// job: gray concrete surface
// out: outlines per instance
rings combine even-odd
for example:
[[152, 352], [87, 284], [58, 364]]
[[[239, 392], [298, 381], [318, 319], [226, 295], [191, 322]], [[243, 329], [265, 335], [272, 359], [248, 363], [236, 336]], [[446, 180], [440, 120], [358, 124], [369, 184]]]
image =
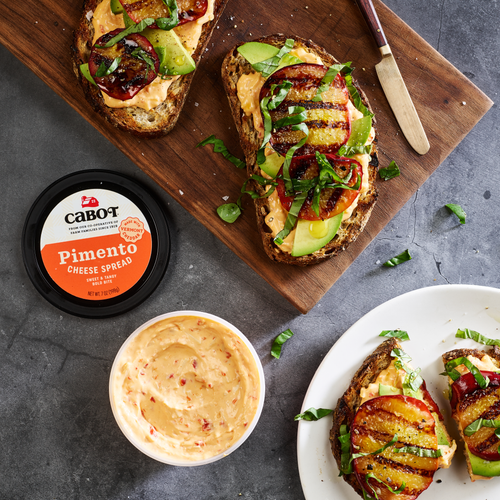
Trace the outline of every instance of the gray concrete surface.
[[[0, 500], [77, 499], [246, 499], [303, 500], [296, 455], [297, 423], [293, 422], [315, 370], [339, 336], [364, 314], [385, 301], [411, 290], [443, 284], [473, 284], [498, 287], [500, 283], [499, 200], [500, 116], [496, 104], [316, 306], [305, 317], [298, 312], [196, 220], [184, 210], [5, 49], [0, 47], [0, 398]], [[267, 387], [265, 409], [252, 437], [229, 458], [202, 468], [174, 468], [157, 463], [134, 449], [120, 432], [113, 419], [108, 401], [108, 375], [115, 354], [126, 337], [139, 325], [160, 313], [180, 309], [202, 310], [224, 317], [249, 335], [264, 365]], [[90, 168], [106, 168], [126, 173], [148, 185], [162, 200], [170, 217], [173, 236], [172, 262], [158, 290], [142, 305], [123, 316], [102, 320], [81, 319], [61, 312], [39, 296], [25, 273], [20, 250], [21, 231], [27, 211], [38, 194], [53, 181], [71, 171]], [[496, 0], [470, 0], [466, 2], [439, 0], [386, 0], [387, 5], [496, 102], [500, 88], [499, 49], [500, 6]], [[269, 353], [273, 338], [288, 327], [295, 332], [281, 360], [274, 360]], [[379, 264], [407, 247], [413, 255], [412, 262], [389, 270]], [[442, 207], [450, 201], [461, 204], [467, 212], [467, 224], [461, 227]]]

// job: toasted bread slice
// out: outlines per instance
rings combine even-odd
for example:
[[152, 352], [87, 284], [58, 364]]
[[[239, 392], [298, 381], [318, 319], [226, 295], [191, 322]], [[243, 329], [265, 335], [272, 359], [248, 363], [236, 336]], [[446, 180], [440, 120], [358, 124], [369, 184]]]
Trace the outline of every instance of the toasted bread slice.
[[[437, 449], [437, 427], [444, 433], [454, 452], [455, 446], [442, 422], [442, 417], [436, 404], [425, 388], [425, 382], [421, 385], [423, 400], [401, 395], [387, 396], [372, 395], [366, 398], [370, 391], [370, 386], [375, 383], [382, 371], [389, 369], [395, 358], [390, 354], [396, 349], [402, 349], [397, 339], [391, 338], [382, 343], [375, 351], [366, 358], [355, 374], [348, 388], [338, 401], [333, 417], [333, 423], [330, 433], [331, 449], [338, 466], [342, 471], [342, 446], [339, 438], [341, 434], [341, 426], [346, 426], [350, 430], [360, 419], [358, 410], [364, 411], [362, 420], [365, 425], [371, 414], [375, 414], [374, 420], [378, 420], [377, 426], [384, 429], [393, 429], [398, 435], [397, 448], [399, 442], [410, 443], [410, 439], [414, 439], [416, 446]], [[398, 488], [404, 481], [407, 485], [401, 494], [394, 498], [415, 498], [427, 488], [437, 467], [442, 467], [442, 460], [430, 459], [423, 457], [407, 457], [408, 464], [400, 453], [387, 456], [381, 454], [360, 458], [367, 462], [369, 471], [376, 473], [377, 469], [383, 466], [385, 477], [389, 477], [392, 488]], [[344, 480], [363, 498], [363, 490], [355, 472], [343, 474]], [[381, 440], [382, 445], [390, 439], [384, 433], [372, 429], [370, 440]], [[378, 492], [380, 498], [392, 497], [388, 489], [383, 489]], [[422, 437], [412, 432], [406, 435], [408, 429], [422, 429]], [[427, 415], [427, 420], [423, 425], [424, 419], [417, 416]], [[389, 416], [393, 408], [396, 416]], [[358, 429], [355, 437], [359, 441]], [[416, 461], [423, 462], [416, 467]], [[384, 417], [376, 416], [383, 413]], [[408, 412], [404, 409], [408, 405]]]
[[[491, 479], [492, 476], [485, 476], [474, 471], [467, 447], [472, 445], [485, 450], [495, 451], [500, 444], [494, 433], [494, 428], [482, 428], [471, 436], [465, 437], [464, 432], [465, 428], [478, 418], [482, 418], [494, 420], [500, 420], [500, 390], [498, 385], [491, 384], [485, 389], [478, 388], [465, 396], [462, 401], [452, 398], [451, 403], [452, 416], [456, 423], [461, 437], [465, 444], [464, 450], [468, 471], [471, 481]], [[499, 346], [494, 346], [487, 351], [476, 349], [458, 349], [444, 353], [442, 357], [444, 365], [459, 358], [467, 358], [482, 371], [491, 371], [500, 370], [500, 350]], [[459, 370], [470, 377], [468, 369]], [[450, 388], [453, 381], [449, 378]], [[486, 458], [482, 463], [487, 463]]]
[[[165, 101], [148, 111], [136, 106], [120, 108], [113, 108], [106, 105], [99, 89], [88, 81], [80, 72], [80, 65], [88, 62], [94, 36], [94, 28], [92, 22], [93, 13], [101, 2], [109, 2], [109, 0], [85, 0], [78, 28], [75, 30], [72, 48], [72, 55], [74, 71], [83, 89], [87, 99], [94, 109], [111, 123], [120, 129], [142, 137], [154, 138], [167, 134], [175, 125], [180, 114], [196, 71], [191, 72], [176, 79], [169, 87]], [[213, 30], [225, 7], [227, 0], [214, 0], [213, 20], [203, 24], [201, 35], [192, 57], [194, 61], [198, 65], [211, 37]]]
[[[298, 257], [293, 256], [276, 245], [273, 240], [273, 234], [264, 220], [271, 210], [270, 204], [267, 198], [254, 199], [258, 225], [265, 252], [274, 261], [293, 265], [304, 266], [321, 262], [332, 257], [348, 247], [359, 235], [365, 226], [377, 199], [378, 193], [375, 185], [378, 163], [375, 137], [368, 169], [368, 189], [360, 194], [357, 205], [349, 219], [343, 221], [334, 238], [324, 247], [310, 254]], [[257, 152], [261, 146], [262, 139], [259, 135], [259, 131], [255, 128], [252, 116], [244, 113], [238, 96], [237, 83], [241, 76], [255, 72], [252, 66], [238, 51], [239, 44], [232, 49], [225, 57], [222, 67], [222, 78], [232, 113], [239, 135], [241, 146], [245, 156], [248, 176], [255, 174], [260, 175], [260, 169], [256, 161]], [[283, 46], [287, 38], [295, 40], [294, 49], [302, 49], [311, 54], [320, 57], [326, 67], [339, 62], [324, 49], [313, 42], [296, 36], [286, 36], [281, 33], [260, 38], [254, 41], [279, 47]], [[353, 80], [355, 86], [360, 95], [365, 106], [370, 109], [367, 97], [357, 83]], [[265, 192], [264, 188], [254, 183], [254, 188], [261, 196]]]

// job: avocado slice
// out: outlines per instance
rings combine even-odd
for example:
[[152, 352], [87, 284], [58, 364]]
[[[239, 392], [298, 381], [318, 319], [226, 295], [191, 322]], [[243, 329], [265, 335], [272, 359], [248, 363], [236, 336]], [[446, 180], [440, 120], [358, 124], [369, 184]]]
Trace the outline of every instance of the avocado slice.
[[402, 394], [402, 390], [395, 387], [382, 384], [379, 384], [379, 395], [382, 396], [393, 395], [397, 395]]
[[173, 30], [168, 31], [159, 29], [155, 29], [145, 28], [141, 34], [145, 36], [153, 46], [159, 57], [160, 63], [160, 73], [165, 73], [169, 75], [183, 75], [191, 72], [195, 70], [196, 66], [194, 61], [189, 53], [182, 44], [177, 34]]
[[[242, 45], [236, 50], [252, 65], [269, 59], [277, 55], [280, 49], [279, 48], [268, 44], [257, 42], [249, 42]], [[303, 63], [303, 61], [296, 57], [288, 53], [282, 58], [277, 70], [287, 66]]]
[[444, 424], [439, 420], [439, 416], [435, 412], [431, 412], [431, 413], [435, 420], [436, 426], [435, 424], [435, 429], [438, 441], [438, 445], [443, 445], [450, 446], [448, 439], [447, 433], [444, 427]]
[[491, 477], [500, 476], [500, 460], [493, 461], [489, 461], [477, 456], [472, 454], [469, 450], [465, 444], [465, 448], [471, 465], [472, 471], [474, 474], [486, 477]]
[[352, 147], [358, 145], [365, 145], [369, 137], [371, 131], [372, 125], [372, 116], [363, 116], [365, 117], [352, 121], [351, 126], [351, 133], [345, 147]]
[[285, 158], [276, 152], [275, 152], [270, 155], [266, 157], [265, 162], [259, 166], [262, 171], [273, 178], [275, 178], [284, 162]]
[[[312, 221], [301, 219], [297, 220], [296, 230], [291, 255], [296, 257], [306, 255], [315, 252], [323, 247], [332, 240], [341, 225], [343, 213], [341, 213], [333, 217], [324, 221]], [[322, 227], [318, 237], [311, 233], [311, 224], [313, 229], [318, 229], [313, 226], [317, 223], [320, 223]]]
[[113, 14], [119, 14], [124, 12], [124, 9], [120, 1], [118, 0], [111, 0], [110, 3], [110, 7]]

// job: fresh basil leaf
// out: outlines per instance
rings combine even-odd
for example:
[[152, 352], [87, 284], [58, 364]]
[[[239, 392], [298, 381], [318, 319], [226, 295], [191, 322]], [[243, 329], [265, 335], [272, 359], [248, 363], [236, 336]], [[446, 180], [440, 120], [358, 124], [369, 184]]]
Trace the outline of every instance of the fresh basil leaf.
[[407, 332], [402, 330], [383, 330], [379, 335], [379, 336], [384, 337], [388, 337], [400, 339], [402, 341], [408, 341], [410, 340], [409, 336]]
[[499, 431], [500, 433], [500, 420], [479, 418], [470, 424], [464, 429], [464, 433], [466, 436], [470, 436], [477, 432], [480, 428], [485, 427], [498, 429], [495, 431], [495, 435]]
[[484, 345], [493, 345], [500, 346], [500, 339], [491, 339], [484, 336], [478, 332], [473, 330], [466, 329], [462, 330], [458, 329], [455, 336], [457, 338], [467, 339], [471, 339], [475, 341]]
[[108, 41], [105, 45], [101, 46], [101, 45], [95, 47], [102, 48], [106, 48], [110, 47], [114, 45], [123, 39], [130, 34], [135, 33], [139, 33], [143, 31], [147, 27], [155, 23], [155, 19], [151, 18], [146, 18], [138, 23], [131, 26], [125, 29]]
[[334, 81], [338, 73], [343, 71], [347, 71], [352, 72], [352, 69], [350, 68], [351, 62], [344, 64], [333, 64], [327, 71], [325, 75], [321, 81], [315, 96], [312, 100], [314, 102], [318, 102], [322, 101], [322, 93], [328, 91], [332, 82]]
[[384, 451], [398, 441], [398, 436], [396, 433], [391, 440], [380, 448], [375, 451], [368, 453], [360, 453], [352, 454], [351, 460], [362, 457], [370, 455], [374, 455], [383, 453], [383, 451]]
[[350, 441], [350, 433], [348, 429], [347, 425], [341, 425], [339, 429], [339, 436], [338, 438], [341, 445], [341, 463], [339, 475], [340, 476], [347, 474], [351, 474], [353, 471], [352, 466], [352, 462], [350, 458], [350, 448], [351, 450]]
[[159, 29], [166, 30], [170, 30], [177, 26], [179, 23], [178, 10], [178, 6], [176, 0], [163, 0], [163, 2], [168, 8], [170, 13], [170, 17], [166, 18], [156, 18], [156, 24]]
[[289, 116], [280, 119], [273, 123], [273, 129], [275, 130], [286, 126], [298, 124], [304, 122], [307, 117], [307, 113], [304, 107], [298, 106], [291, 106], [288, 110]]
[[294, 418], [295, 421], [301, 420], [312, 421], [316, 421], [324, 417], [333, 413], [333, 410], [320, 408], [318, 409], [311, 407], [303, 413], [298, 414]]
[[285, 43], [276, 56], [274, 56], [266, 60], [253, 64], [252, 67], [257, 71], [261, 73], [264, 78], [266, 78], [272, 74], [278, 67], [284, 55], [290, 52], [293, 47], [294, 43], [294, 39], [287, 39]]
[[398, 255], [392, 258], [383, 264], [383, 266], [388, 267], [395, 267], [395, 266], [405, 262], [411, 260], [411, 256], [408, 250], [405, 250], [405, 251]]
[[273, 241], [278, 245], [283, 244], [284, 240], [289, 234], [295, 225], [299, 213], [308, 195], [308, 191], [304, 191], [296, 195], [286, 219], [284, 227], [275, 237]]
[[367, 145], [360, 145], [348, 146], [344, 145], [339, 149], [337, 154], [340, 156], [349, 158], [357, 154], [371, 154], [372, 144]]
[[279, 335], [276, 338], [273, 343], [271, 350], [271, 355], [277, 359], [279, 359], [281, 354], [282, 346], [287, 340], [291, 338], [294, 334], [290, 329], [287, 329]]
[[345, 76], [346, 85], [356, 108], [361, 112], [362, 112], [364, 116], [369, 116], [373, 117], [374, 115], [363, 103], [362, 99], [359, 93], [355, 87], [352, 82], [352, 75], [349, 74]]
[[396, 348], [391, 351], [391, 356], [397, 358], [402, 363], [407, 363], [411, 362], [412, 358], [404, 351], [402, 349]]
[[216, 138], [215, 135], [211, 135], [196, 145], [198, 147], [204, 146], [210, 144], [214, 145], [213, 151], [217, 153], [221, 153], [225, 158], [233, 163], [237, 168], [241, 169], [245, 168], [246, 164], [241, 160], [231, 154], [227, 149], [224, 144], [222, 140]]
[[474, 377], [479, 386], [484, 389], [489, 385], [489, 381], [488, 377], [484, 377], [480, 371], [470, 360], [465, 357], [461, 357], [453, 360], [449, 362], [445, 365], [446, 374], [455, 382], [461, 375], [455, 368], [462, 364], [467, 367]]
[[96, 72], [94, 76], [99, 78], [102, 77], [110, 75], [111, 73], [117, 69], [121, 61], [121, 57], [116, 57], [113, 61], [109, 68], [106, 66], [105, 61], [102, 62]]
[[401, 175], [400, 174], [400, 170], [399, 167], [396, 163], [395, 161], [391, 161], [391, 162], [388, 167], [379, 169], [379, 175], [382, 179], [386, 181]]
[[454, 204], [446, 204], [445, 206], [459, 218], [460, 225], [461, 224], [465, 224], [466, 222], [466, 214], [464, 210], [462, 209], [460, 205]]
[[241, 214], [241, 209], [237, 204], [233, 203], [229, 203], [221, 205], [217, 208], [217, 212], [220, 218], [226, 222], [231, 223], [235, 222]]
[[80, 70], [82, 74], [89, 82], [95, 86], [97, 86], [96, 82], [95, 81], [90, 73], [88, 65], [88, 63], [85, 63], [80, 65]]
[[401, 486], [396, 490], [392, 489], [387, 483], [382, 480], [378, 479], [373, 473], [369, 473], [365, 475], [365, 480], [368, 485], [372, 490], [374, 494], [376, 499], [378, 499], [378, 497], [376, 492], [374, 488], [368, 483], [368, 479], [373, 479], [387, 487], [388, 490], [392, 493], [396, 495], [400, 494], [405, 488], [406, 486], [405, 482], [402, 482]]
[[442, 452], [440, 449], [434, 450], [433, 449], [421, 448], [417, 446], [404, 446], [400, 448], [396, 448], [392, 451], [395, 453], [408, 453], [417, 456], [425, 458], [438, 458], [442, 456]]

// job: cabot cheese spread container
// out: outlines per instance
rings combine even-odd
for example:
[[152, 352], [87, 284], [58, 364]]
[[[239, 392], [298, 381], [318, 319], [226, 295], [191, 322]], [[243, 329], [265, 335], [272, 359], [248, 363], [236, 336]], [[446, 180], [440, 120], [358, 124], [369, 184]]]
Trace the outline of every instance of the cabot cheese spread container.
[[40, 195], [31, 208], [25, 223], [22, 242], [25, 267], [31, 280], [38, 291], [51, 303], [62, 310], [81, 317], [98, 318], [114, 316], [125, 312], [143, 302], [157, 287], [164, 275], [168, 264], [170, 252], [170, 241], [168, 225], [162, 209], [152, 194], [143, 186], [133, 179], [118, 173], [104, 170], [85, 170], [68, 175], [55, 182]]
[[183, 466], [205, 465], [225, 457], [234, 451], [250, 436], [258, 421], [264, 404], [265, 389], [264, 374], [260, 360], [252, 345], [242, 333], [227, 321], [207, 313], [192, 311], [177, 311], [154, 318], [137, 329], [125, 342], [117, 354], [110, 373], [109, 394], [113, 414], [122, 432], [137, 449], [155, 460], [172, 465]]

